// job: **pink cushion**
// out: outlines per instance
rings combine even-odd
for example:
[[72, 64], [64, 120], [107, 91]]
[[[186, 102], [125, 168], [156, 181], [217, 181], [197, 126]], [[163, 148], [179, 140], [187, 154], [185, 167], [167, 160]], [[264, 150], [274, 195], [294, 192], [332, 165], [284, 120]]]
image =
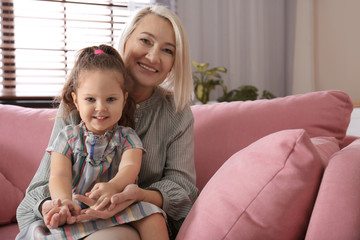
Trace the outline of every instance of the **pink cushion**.
[[[6, 184], [0, 187], [3, 194], [3, 188], [7, 188], [6, 192], [11, 194], [11, 198], [4, 197], [0, 197], [0, 206], [9, 206], [6, 210], [6, 217], [1, 218], [1, 224], [15, 218], [16, 208], [20, 203], [27, 187], [33, 177], [44, 154], [48, 143], [56, 113], [56, 109], [34, 109], [8, 105], [0, 105], [0, 113], [1, 135], [4, 136], [0, 138], [0, 172], [2, 175], [0, 178], [0, 184]], [[14, 201], [8, 205], [9, 201]], [[4, 213], [1, 210], [1, 215]]]
[[1, 201], [0, 206], [0, 224], [8, 223], [11, 222], [15, 222], [15, 217], [14, 213], [16, 212], [17, 207], [25, 195], [16, 187], [5, 178], [1, 172], [0, 174], [0, 190], [1, 198], [0, 196]]
[[323, 167], [320, 157], [305, 130], [285, 130], [266, 136], [233, 155], [216, 173], [204, 188], [184, 222], [176, 240], [221, 239], [303, 239], [310, 216], [323, 171]]
[[312, 137], [311, 140], [319, 154], [323, 163], [323, 164], [325, 168], [328, 164], [328, 160], [329, 161], [332, 155], [340, 150], [340, 147], [337, 140], [333, 137]]
[[[0, 151], [1, 153], [0, 170], [8, 180], [24, 192], [38, 167], [39, 164], [45, 152], [51, 133], [56, 114], [56, 109], [36, 109], [0, 104], [0, 112], [1, 134], [8, 137], [4, 137], [0, 138]], [[16, 172], [12, 170], [16, 168]]]
[[197, 186], [201, 190], [207, 182], [216, 171], [231, 155], [262, 137], [274, 132], [287, 129], [305, 129], [311, 137], [323, 136], [326, 137], [334, 137], [341, 142], [345, 136], [353, 107], [352, 101], [346, 93], [339, 91], [322, 91], [312, 93], [289, 96], [270, 100], [262, 100], [242, 102], [219, 103], [212, 105], [202, 105], [192, 106], [195, 119], [195, 163], [197, 174]]
[[314, 239], [319, 240], [336, 240], [340, 239], [353, 240], [358, 240], [360, 235], [360, 139], [357, 139], [339, 152], [333, 155], [325, 171], [313, 211], [307, 233], [306, 238], [310, 240]]
[[18, 225], [16, 224], [10, 224], [8, 225], [4, 225], [0, 227], [0, 232], [1, 240], [14, 240], [19, 231]]

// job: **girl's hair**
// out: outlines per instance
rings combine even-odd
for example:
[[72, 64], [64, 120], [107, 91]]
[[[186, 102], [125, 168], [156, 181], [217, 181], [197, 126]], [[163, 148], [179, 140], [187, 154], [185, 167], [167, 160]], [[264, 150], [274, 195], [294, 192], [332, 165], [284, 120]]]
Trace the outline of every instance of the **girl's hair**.
[[163, 83], [162, 86], [167, 89], [173, 92], [174, 96], [176, 111], [182, 110], [186, 105], [190, 105], [193, 94], [193, 83], [190, 59], [189, 46], [186, 32], [179, 18], [170, 10], [164, 6], [154, 5], [139, 10], [133, 17], [124, 29], [120, 37], [118, 50], [123, 57], [124, 51], [124, 47], [129, 37], [145, 16], [149, 14], [155, 14], [167, 20], [171, 23], [175, 34], [176, 44], [175, 60], [172, 69]]
[[[65, 118], [69, 116], [70, 112], [76, 109], [71, 93], [74, 92], [76, 93], [79, 86], [79, 78], [82, 72], [86, 71], [101, 70], [109, 70], [117, 72], [123, 76], [123, 82], [120, 83], [124, 94], [130, 90], [131, 86], [130, 87], [131, 82], [123, 61], [117, 50], [110, 46], [104, 45], [94, 46], [85, 48], [79, 51], [74, 66], [65, 83], [59, 100], [63, 101], [63, 111], [62, 113]], [[134, 118], [135, 104], [129, 95], [128, 95], [119, 124], [123, 126], [128, 126], [134, 128], [135, 123]]]

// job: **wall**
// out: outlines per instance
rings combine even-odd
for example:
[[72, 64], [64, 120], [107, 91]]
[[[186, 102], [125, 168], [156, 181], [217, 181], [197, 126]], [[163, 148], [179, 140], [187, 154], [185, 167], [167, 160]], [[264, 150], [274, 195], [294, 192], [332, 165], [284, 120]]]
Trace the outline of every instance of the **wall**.
[[[337, 89], [347, 92], [356, 103], [360, 106], [360, 61], [360, 0], [267, 0], [261, 1], [245, 0], [241, 1], [235, 0], [182, 0], [177, 2], [177, 11], [189, 35], [192, 56], [195, 60], [210, 62], [212, 66], [226, 66], [229, 71], [226, 78], [228, 87], [233, 88], [241, 84], [252, 84], [258, 87], [270, 90], [278, 96], [314, 91]], [[300, 55], [300, 63], [295, 61], [294, 52], [295, 40], [301, 43], [297, 45]], [[268, 27], [272, 18], [277, 29], [284, 28], [284, 33], [275, 33], [274, 28]], [[229, 9], [235, 11], [235, 20], [231, 20], [229, 14], [224, 14], [224, 9]], [[231, 24], [236, 28], [231, 30], [226, 21], [238, 23], [242, 25]], [[301, 21], [300, 28], [295, 19], [300, 16], [297, 21]], [[256, 68], [252, 72], [250, 65]], [[279, 44], [270, 45], [271, 41]], [[258, 36], [252, 33], [258, 33], [263, 34]], [[252, 59], [257, 60], [253, 65]], [[267, 14], [271, 18], [264, 18]], [[266, 19], [266, 21], [259, 21], [259, 19]], [[301, 35], [296, 37], [295, 32]], [[284, 12], [283, 18], [280, 13]], [[227, 42], [228, 38], [233, 41]], [[271, 49], [266, 48], [272, 45]]]
[[358, 105], [360, 105], [360, 29], [359, 25], [360, 21], [360, 1], [356, 0], [314, 0], [315, 20], [315, 78], [316, 90], [338, 89], [347, 92], [356, 103]]
[[[223, 78], [228, 90], [234, 89], [244, 85], [253, 85], [257, 87], [260, 93], [265, 89], [270, 91], [277, 96], [283, 96], [289, 94], [285, 76], [292, 73], [286, 69], [292, 66], [286, 51], [292, 46], [286, 43], [287, 39], [286, 31], [291, 25], [286, 17], [291, 12], [287, 3], [295, 0], [225, 0], [182, 0], [177, 2], [177, 12], [184, 25], [189, 37], [191, 53], [191, 58], [199, 62], [208, 62], [210, 67], [221, 66], [226, 67], [228, 71]], [[217, 87], [210, 96], [212, 101], [221, 96], [223, 92], [221, 87]], [[293, 18], [293, 13], [287, 17]]]

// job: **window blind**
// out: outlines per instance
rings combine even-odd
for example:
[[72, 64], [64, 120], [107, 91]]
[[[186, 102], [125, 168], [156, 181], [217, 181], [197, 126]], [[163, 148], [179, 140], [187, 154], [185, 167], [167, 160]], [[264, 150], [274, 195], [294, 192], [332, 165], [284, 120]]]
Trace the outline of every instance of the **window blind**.
[[[1, 0], [1, 35], [0, 50], [1, 54], [0, 65], [0, 90], [2, 96], [56, 96], [60, 91], [68, 73], [73, 65], [76, 52], [85, 47], [93, 45], [107, 44], [116, 47], [119, 35], [130, 14], [129, 1], [111, 0], [74, 0], [70, 1], [64, 0]], [[150, 4], [151, 0], [137, 0], [132, 6], [132, 10]]]

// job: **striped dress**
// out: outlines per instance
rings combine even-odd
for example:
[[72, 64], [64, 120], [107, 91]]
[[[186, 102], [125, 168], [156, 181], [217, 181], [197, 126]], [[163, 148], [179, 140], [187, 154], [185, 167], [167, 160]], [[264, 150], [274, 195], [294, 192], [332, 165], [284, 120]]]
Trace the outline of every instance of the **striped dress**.
[[[120, 162], [122, 153], [128, 149], [137, 148], [143, 149], [142, 144], [140, 140], [133, 129], [126, 127], [117, 126], [111, 131], [107, 131], [103, 136], [95, 135], [87, 130], [83, 122], [78, 125], [70, 125], [65, 127], [59, 134], [51, 146], [47, 148], [48, 152], [60, 152], [72, 161], [72, 173], [73, 177], [72, 182], [72, 190], [73, 194], [84, 194], [92, 189], [95, 183], [100, 182], [107, 182], [117, 174]], [[155, 213], [162, 213], [166, 219], [165, 213], [161, 209], [154, 205], [146, 202], [140, 202], [132, 205], [109, 219], [100, 219], [82, 222], [69, 225], [65, 225], [56, 229], [48, 229], [42, 220], [34, 222], [18, 234], [17, 239], [80, 239], [98, 230], [138, 220]], [[79, 205], [83, 208], [88, 207], [79, 202]]]

